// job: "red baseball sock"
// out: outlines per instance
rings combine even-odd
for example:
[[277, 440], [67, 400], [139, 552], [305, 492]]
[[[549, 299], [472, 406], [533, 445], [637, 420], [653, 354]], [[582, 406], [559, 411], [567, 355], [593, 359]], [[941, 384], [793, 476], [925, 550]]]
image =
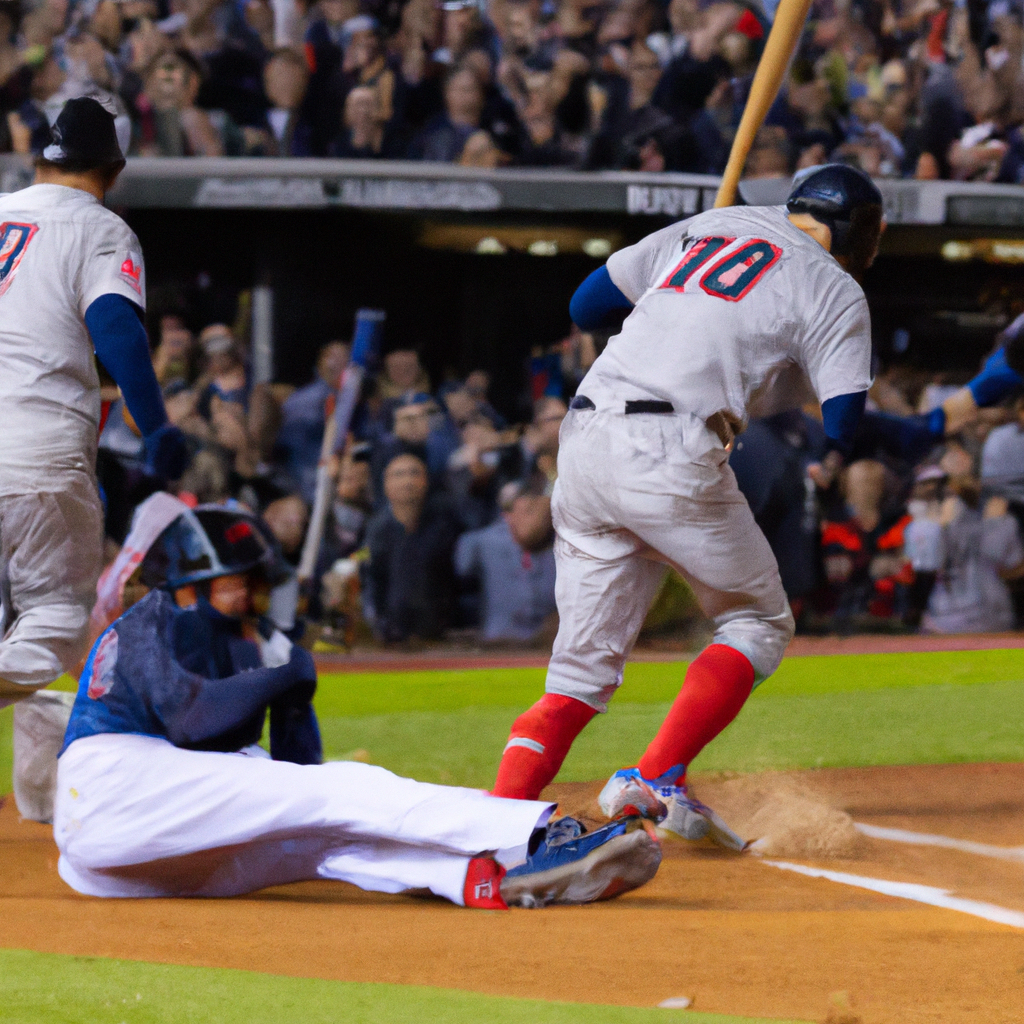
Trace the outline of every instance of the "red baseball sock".
[[507, 906], [501, 895], [500, 884], [506, 870], [491, 857], [477, 857], [470, 860], [464, 885], [464, 903], [466, 907], [495, 910], [499, 909], [508, 910]]
[[515, 721], [509, 742], [504, 751], [492, 792], [495, 796], [523, 799], [538, 799], [542, 790], [555, 778], [573, 741], [596, 713], [595, 709], [576, 699], [554, 694], [545, 694], [537, 703]]
[[645, 779], [656, 779], [676, 765], [682, 765], [685, 779], [685, 768], [701, 750], [735, 718], [752, 691], [754, 680], [754, 668], [745, 656], [733, 648], [720, 644], [713, 644], [704, 650], [689, 666], [681, 689], [660, 729], [639, 763], [640, 772]]

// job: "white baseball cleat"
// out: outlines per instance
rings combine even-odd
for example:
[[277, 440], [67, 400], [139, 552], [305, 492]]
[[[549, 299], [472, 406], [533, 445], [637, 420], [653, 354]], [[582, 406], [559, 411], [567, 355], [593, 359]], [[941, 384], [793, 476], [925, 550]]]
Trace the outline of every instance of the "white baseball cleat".
[[638, 768], [632, 767], [615, 772], [603, 789], [598, 799], [602, 810], [610, 819], [625, 814], [636, 813], [656, 822], [661, 829], [691, 841], [695, 841], [707, 837], [724, 848], [736, 851], [743, 851], [748, 844], [722, 820], [719, 815], [689, 793], [685, 785], [676, 785], [673, 780], [681, 774], [682, 768], [674, 768], [657, 779], [649, 780], [643, 778]]

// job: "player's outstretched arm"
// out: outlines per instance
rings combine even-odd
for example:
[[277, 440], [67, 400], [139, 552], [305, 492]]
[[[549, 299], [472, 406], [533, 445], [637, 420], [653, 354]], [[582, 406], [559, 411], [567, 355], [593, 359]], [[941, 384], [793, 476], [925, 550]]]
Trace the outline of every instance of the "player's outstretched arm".
[[177, 746], [190, 746], [212, 739], [238, 727], [253, 715], [287, 694], [291, 705], [300, 707], [309, 705], [316, 688], [316, 673], [311, 656], [301, 647], [294, 644], [288, 664], [275, 668], [255, 668], [222, 679], [209, 679], [191, 674], [192, 691], [189, 699], [163, 711], [161, 717], [169, 739]]
[[183, 434], [169, 424], [160, 388], [153, 369], [141, 309], [123, 295], [108, 293], [94, 300], [87, 309], [84, 318], [97, 356], [118, 385], [128, 408], [144, 439], [148, 460], [155, 474], [165, 479], [178, 479], [184, 471], [187, 455]]
[[576, 291], [570, 302], [570, 314], [572, 319], [582, 330], [589, 331], [598, 329], [605, 326], [633, 308], [633, 304], [613, 282], [606, 266], [603, 266], [589, 275]]

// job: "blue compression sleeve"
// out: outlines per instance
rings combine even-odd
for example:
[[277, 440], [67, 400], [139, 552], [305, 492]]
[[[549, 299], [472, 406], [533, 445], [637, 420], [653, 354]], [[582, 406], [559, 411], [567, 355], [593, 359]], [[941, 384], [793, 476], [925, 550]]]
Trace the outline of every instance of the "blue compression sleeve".
[[1016, 387], [1024, 383], [1024, 378], [1008, 365], [1005, 347], [1001, 347], [990, 356], [985, 363], [981, 372], [970, 381], [967, 385], [979, 407], [985, 407], [996, 403]]
[[614, 313], [628, 312], [634, 306], [612, 281], [606, 266], [603, 266], [588, 276], [575, 292], [571, 300], [569, 309], [572, 320], [583, 330], [591, 330], [605, 326]]
[[865, 407], [867, 392], [845, 394], [831, 398], [822, 403], [823, 426], [830, 447], [840, 451], [844, 456], [850, 453], [857, 428], [861, 420]]
[[167, 421], [161, 390], [153, 371], [148, 342], [139, 307], [124, 297], [116, 294], [106, 294], [95, 300], [86, 310], [85, 319], [97, 356], [118, 385], [129, 410], [144, 438], [150, 436]]
[[169, 739], [177, 746], [188, 746], [208, 740], [237, 727], [257, 711], [288, 693], [289, 698], [285, 703], [301, 708], [309, 704], [316, 690], [316, 671], [312, 659], [305, 650], [295, 645], [288, 664], [274, 668], [263, 667], [245, 670], [235, 675], [218, 679], [194, 678], [194, 688], [187, 701], [179, 703], [161, 717]]

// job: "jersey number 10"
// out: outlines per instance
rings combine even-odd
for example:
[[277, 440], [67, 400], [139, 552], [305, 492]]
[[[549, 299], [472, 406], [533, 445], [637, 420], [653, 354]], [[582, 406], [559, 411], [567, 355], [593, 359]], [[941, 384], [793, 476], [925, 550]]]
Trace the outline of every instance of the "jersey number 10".
[[[782, 255], [782, 249], [762, 239], [753, 239], [727, 255], [705, 272], [699, 282], [699, 287], [707, 294], [730, 301], [739, 301], [750, 291]], [[673, 269], [659, 287], [683, 293], [690, 278], [719, 252], [735, 242], [735, 238], [721, 237], [700, 238], [688, 249], [680, 263]]]

